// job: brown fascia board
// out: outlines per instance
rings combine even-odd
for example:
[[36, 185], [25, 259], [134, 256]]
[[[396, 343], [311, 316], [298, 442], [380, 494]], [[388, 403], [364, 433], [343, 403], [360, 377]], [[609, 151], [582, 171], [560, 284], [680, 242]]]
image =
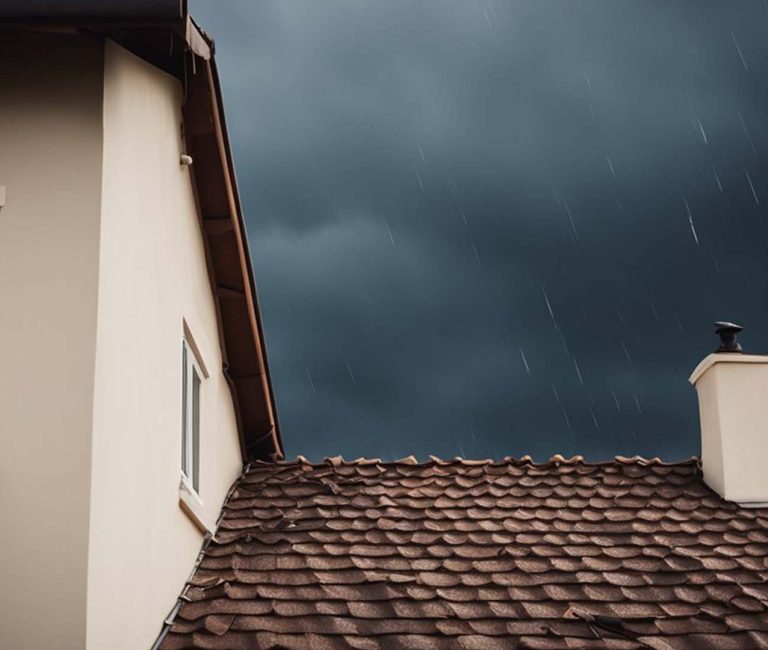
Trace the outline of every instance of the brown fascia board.
[[201, 227], [219, 322], [219, 330], [225, 374], [232, 392], [241, 442], [242, 457], [245, 462], [259, 459], [272, 460], [283, 457], [274, 397], [264, 345], [263, 328], [249, 252], [245, 225], [236, 184], [233, 161], [227, 135], [220, 85], [213, 56], [206, 60], [190, 52], [186, 73], [186, 97], [184, 108], [185, 137], [189, 153], [193, 159], [192, 172], [201, 220]]
[[[284, 451], [280, 435], [276, 405], [268, 360], [266, 352], [262, 318], [255, 278], [252, 266], [247, 230], [240, 201], [235, 170], [229, 142], [220, 83], [215, 60], [211, 54], [208, 66], [215, 93], [220, 123], [221, 137], [223, 143], [235, 207], [234, 213], [238, 226], [237, 231], [240, 241], [243, 272], [250, 290], [249, 311], [252, 316], [251, 320], [262, 370], [262, 383], [271, 418], [271, 441], [274, 448], [270, 453], [271, 458], [284, 458]], [[246, 456], [248, 461], [257, 459]], [[210, 44], [211, 53], [214, 45]]]

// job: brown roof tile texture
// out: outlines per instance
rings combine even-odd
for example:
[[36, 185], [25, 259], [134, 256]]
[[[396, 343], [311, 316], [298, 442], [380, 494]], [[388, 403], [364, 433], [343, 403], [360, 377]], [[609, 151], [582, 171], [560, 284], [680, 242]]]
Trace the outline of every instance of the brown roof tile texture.
[[292, 462], [251, 464], [230, 493], [216, 534], [182, 596], [183, 603], [161, 647], [168, 650], [194, 648], [238, 650], [355, 648], [364, 649], [600, 649], [715, 650], [768, 648], [768, 509], [746, 509], [721, 499], [703, 483], [696, 459], [675, 464], [637, 458], [598, 463], [558, 457], [539, 465], [530, 460], [476, 461], [387, 462], [334, 458], [317, 465], [300, 458]]

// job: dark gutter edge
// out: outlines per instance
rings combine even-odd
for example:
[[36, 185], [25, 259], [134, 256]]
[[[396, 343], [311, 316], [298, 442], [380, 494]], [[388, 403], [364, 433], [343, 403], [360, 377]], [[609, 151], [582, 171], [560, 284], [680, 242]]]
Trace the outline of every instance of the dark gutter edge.
[[241, 480], [245, 478], [250, 469], [251, 463], [246, 463], [240, 474], [234, 481], [230, 487], [225, 497], [221, 507], [219, 516], [216, 522], [213, 533], [209, 532], [206, 533], [203, 543], [191, 572], [175, 604], [164, 621], [160, 632], [150, 650], [159, 650], [165, 638], [168, 634], [174, 622], [183, 603], [188, 600], [186, 594], [191, 584], [191, 581], [201, 564], [206, 552], [212, 541], [214, 541], [224, 515], [225, 509], [231, 497]]
[[[254, 305], [258, 334], [257, 344], [259, 348], [266, 380], [267, 392], [266, 396], [272, 413], [273, 437], [276, 455], [285, 459], [284, 447], [280, 433], [275, 396], [269, 367], [260, 306], [252, 264], [248, 234], [244, 221], [242, 208], [227, 127], [222, 93], [215, 58], [212, 54], [210, 61], [210, 67], [215, 95], [215, 100], [218, 105], [220, 127], [229, 170], [229, 174], [236, 208], [236, 215], [240, 228], [245, 255], [246, 269], [250, 279], [250, 285], [252, 300]], [[210, 38], [207, 39], [213, 53], [213, 43]], [[247, 462], [251, 459], [243, 458]]]
[[162, 23], [181, 22], [188, 16], [187, 0], [35, 0], [35, 2], [14, 0], [0, 0], [0, 22], [23, 22], [70, 21], [80, 23], [84, 21], [94, 21], [110, 23], [124, 23], [128, 21], [139, 23]]

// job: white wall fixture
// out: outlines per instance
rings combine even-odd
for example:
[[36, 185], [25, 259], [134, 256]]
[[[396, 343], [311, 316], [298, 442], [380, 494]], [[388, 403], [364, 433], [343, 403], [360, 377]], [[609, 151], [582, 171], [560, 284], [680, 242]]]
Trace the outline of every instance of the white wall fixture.
[[181, 154], [180, 159], [180, 164], [184, 166], [189, 166], [193, 164], [193, 157], [187, 154]]

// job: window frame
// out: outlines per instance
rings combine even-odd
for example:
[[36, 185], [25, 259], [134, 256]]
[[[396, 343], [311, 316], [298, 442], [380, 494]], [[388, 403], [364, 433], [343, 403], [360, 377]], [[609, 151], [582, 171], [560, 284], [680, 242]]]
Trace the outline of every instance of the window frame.
[[202, 383], [206, 376], [195, 352], [195, 347], [186, 335], [182, 337], [182, 386], [181, 407], [182, 417], [181, 446], [181, 469], [182, 481], [187, 489], [199, 498], [200, 492], [200, 448]]

